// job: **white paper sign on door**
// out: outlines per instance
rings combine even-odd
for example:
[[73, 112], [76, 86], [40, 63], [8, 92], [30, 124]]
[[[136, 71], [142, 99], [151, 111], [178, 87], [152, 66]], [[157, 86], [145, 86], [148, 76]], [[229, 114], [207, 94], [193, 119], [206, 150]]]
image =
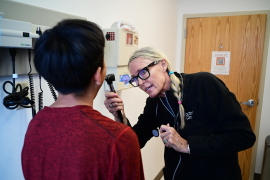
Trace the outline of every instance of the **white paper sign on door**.
[[212, 74], [219, 75], [229, 75], [230, 67], [230, 51], [212, 51], [211, 71]]

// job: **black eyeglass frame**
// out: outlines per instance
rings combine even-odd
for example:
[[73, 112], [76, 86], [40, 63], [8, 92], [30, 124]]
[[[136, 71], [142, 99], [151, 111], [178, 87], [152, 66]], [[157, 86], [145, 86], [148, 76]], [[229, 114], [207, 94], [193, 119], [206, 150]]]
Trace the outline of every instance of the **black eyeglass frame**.
[[[139, 78], [143, 80], [145, 80], [149, 78], [150, 77], [150, 73], [148, 69], [148, 68], [157, 64], [162, 60], [158, 60], [156, 61], [155, 61], [151, 63], [147, 66], [140, 70], [138, 74], [136, 75], [138, 76], [135, 76], [129, 80], [129, 82], [133, 87], [137, 87], [140, 85], [134, 86], [131, 81], [134, 79], [137, 79], [137, 82], [139, 82], [138, 79]], [[145, 78], [140, 77], [139, 75], [142, 70], [146, 70], [148, 72], [149, 76]]]

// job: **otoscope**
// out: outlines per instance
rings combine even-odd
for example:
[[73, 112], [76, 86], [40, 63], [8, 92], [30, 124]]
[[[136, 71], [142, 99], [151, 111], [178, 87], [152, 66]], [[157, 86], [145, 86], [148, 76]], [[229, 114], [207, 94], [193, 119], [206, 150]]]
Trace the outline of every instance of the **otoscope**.
[[[115, 77], [114, 74], [109, 74], [105, 76], [105, 80], [109, 86], [111, 91], [112, 92], [116, 93], [115, 88], [114, 90], [113, 83], [111, 82], [115, 81]], [[118, 110], [117, 112], [118, 114], [119, 120], [120, 118], [121, 123], [123, 123], [123, 117], [121, 111], [122, 110]]]

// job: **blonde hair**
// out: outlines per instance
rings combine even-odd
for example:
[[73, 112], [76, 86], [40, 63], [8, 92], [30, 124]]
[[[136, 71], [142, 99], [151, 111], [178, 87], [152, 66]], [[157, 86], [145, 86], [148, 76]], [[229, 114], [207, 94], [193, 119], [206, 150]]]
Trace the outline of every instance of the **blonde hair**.
[[[152, 47], [145, 47], [135, 51], [130, 58], [128, 64], [128, 69], [129, 67], [131, 62], [137, 58], [140, 57], [154, 61], [163, 60], [163, 59], [166, 60], [167, 64], [167, 69], [168, 71], [172, 71], [169, 61], [165, 54], [158, 50]], [[171, 88], [174, 92], [174, 95], [177, 99], [179, 103], [179, 110], [181, 119], [181, 123], [180, 128], [183, 129], [185, 125], [185, 118], [184, 120], [185, 115], [185, 111], [181, 101], [182, 101], [183, 93], [182, 95], [183, 85], [184, 85], [183, 82], [181, 74], [180, 73], [181, 79], [181, 81], [177, 78], [175, 74], [174, 73], [169, 76], [171, 81]]]

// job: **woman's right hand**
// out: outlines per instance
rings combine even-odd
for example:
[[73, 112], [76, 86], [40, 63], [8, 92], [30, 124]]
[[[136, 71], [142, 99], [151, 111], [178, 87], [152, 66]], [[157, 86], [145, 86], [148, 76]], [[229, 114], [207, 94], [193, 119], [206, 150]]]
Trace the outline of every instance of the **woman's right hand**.
[[125, 117], [124, 109], [124, 105], [122, 100], [121, 99], [116, 93], [112, 92], [109, 92], [105, 93], [105, 95], [106, 98], [104, 102], [105, 107], [107, 108], [110, 113], [112, 113], [115, 119], [115, 121], [120, 122], [121, 122], [118, 116], [117, 111], [121, 110], [122, 116], [123, 116], [123, 120], [124, 124], [127, 124], [126, 115]]

